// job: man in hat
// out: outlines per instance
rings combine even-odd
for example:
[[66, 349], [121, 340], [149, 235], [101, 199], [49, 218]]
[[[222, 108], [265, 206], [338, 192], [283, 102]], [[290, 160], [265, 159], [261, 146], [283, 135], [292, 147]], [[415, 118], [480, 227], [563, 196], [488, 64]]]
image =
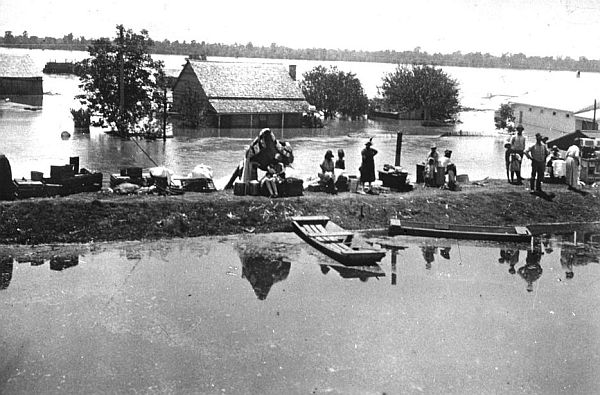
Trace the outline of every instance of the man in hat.
[[532, 169], [530, 181], [530, 190], [532, 194], [535, 191], [540, 192], [542, 191], [541, 186], [545, 171], [546, 159], [548, 155], [548, 150], [546, 146], [543, 142], [543, 139], [540, 133], [536, 133], [536, 143], [526, 149], [524, 153], [532, 162]]
[[[510, 140], [511, 151], [517, 153], [522, 159], [526, 145], [526, 139], [523, 135], [524, 128], [521, 123], [516, 127], [517, 134], [512, 136]], [[522, 185], [522, 179], [520, 171], [517, 174], [517, 184]]]

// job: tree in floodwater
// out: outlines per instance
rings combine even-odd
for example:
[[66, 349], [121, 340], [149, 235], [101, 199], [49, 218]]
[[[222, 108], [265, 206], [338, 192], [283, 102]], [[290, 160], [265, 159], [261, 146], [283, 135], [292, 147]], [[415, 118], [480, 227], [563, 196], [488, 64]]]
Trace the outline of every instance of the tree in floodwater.
[[150, 55], [150, 49], [153, 44], [146, 29], [137, 34], [130, 29], [126, 30], [122, 25], [117, 25], [117, 37], [112, 41], [106, 38], [93, 41], [88, 50], [90, 57], [82, 61], [77, 69], [80, 80], [80, 88], [85, 92], [77, 97], [81, 102], [95, 113], [99, 113], [116, 131], [120, 135], [125, 137], [129, 136], [129, 131], [140, 126], [141, 121], [152, 122], [154, 112], [159, 109], [164, 100], [166, 89], [164, 80], [163, 65], [162, 61], [154, 61]]
[[311, 70], [303, 74], [303, 79], [300, 85], [307, 101], [316, 107], [318, 111], [323, 111], [324, 115], [326, 119], [335, 117], [337, 113], [355, 119], [367, 113], [368, 105], [368, 99], [360, 82], [353, 73], [346, 73], [337, 69], [334, 65], [330, 68], [319, 65], [315, 67]]
[[398, 65], [395, 71], [387, 74], [383, 77], [383, 84], [378, 88], [389, 109], [401, 112], [423, 111], [425, 120], [444, 120], [453, 118], [460, 110], [458, 82], [447, 75], [442, 69], [426, 65]]
[[506, 104], [501, 104], [500, 108], [495, 112], [494, 117], [495, 125], [496, 129], [506, 129], [510, 132], [513, 132], [515, 129], [514, 124], [515, 118], [513, 109], [510, 105], [505, 103]]

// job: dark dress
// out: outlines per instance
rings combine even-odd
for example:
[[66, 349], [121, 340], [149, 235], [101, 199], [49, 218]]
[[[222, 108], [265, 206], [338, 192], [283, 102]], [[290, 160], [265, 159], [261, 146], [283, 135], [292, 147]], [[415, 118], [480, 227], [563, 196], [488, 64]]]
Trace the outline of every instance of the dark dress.
[[361, 154], [362, 158], [362, 162], [360, 168], [360, 182], [371, 182], [375, 181], [375, 170], [374, 157], [378, 152], [370, 147], [367, 147], [362, 150]]
[[0, 200], [14, 200], [16, 190], [14, 182], [12, 178], [12, 173], [10, 163], [6, 156], [0, 153]]

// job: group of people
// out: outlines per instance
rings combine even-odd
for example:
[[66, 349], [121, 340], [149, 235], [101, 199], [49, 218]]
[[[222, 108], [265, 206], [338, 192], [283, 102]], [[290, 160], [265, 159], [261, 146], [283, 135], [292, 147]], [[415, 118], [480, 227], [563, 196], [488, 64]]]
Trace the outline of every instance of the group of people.
[[441, 184], [451, 190], [455, 190], [457, 187], [456, 177], [457, 173], [456, 166], [451, 160], [452, 151], [448, 149], [444, 151], [444, 156], [440, 158], [436, 145], [432, 145], [426, 161], [424, 173], [424, 181], [426, 186], [443, 186]]
[[523, 135], [524, 126], [518, 125], [516, 129], [517, 133], [511, 137], [509, 141], [505, 144], [505, 162], [507, 178], [508, 182], [518, 185], [522, 185], [521, 166], [523, 157], [527, 157], [531, 162], [531, 168], [530, 189], [531, 193], [542, 192], [542, 183], [544, 179], [547, 167], [550, 178], [559, 178], [555, 171], [555, 162], [561, 160], [565, 160], [565, 180], [570, 190], [578, 189], [579, 185], [580, 149], [579, 147], [580, 139], [575, 139], [573, 144], [568, 148], [563, 159], [558, 147], [554, 146], [549, 150], [547, 143], [548, 138], [543, 136], [539, 133], [535, 134], [536, 142], [528, 147], [526, 147], [526, 139]]
[[[333, 160], [334, 156], [332, 150], [327, 150], [325, 154], [324, 159], [320, 166], [320, 171], [318, 174], [320, 184], [324, 186], [326, 193], [336, 194], [342, 183], [348, 183], [348, 177], [344, 174], [346, 169], [345, 162], [345, 153], [343, 149], [339, 149], [337, 160]], [[372, 184], [375, 180], [375, 167], [374, 158], [377, 154], [377, 150], [373, 148], [372, 138], [365, 143], [365, 147], [361, 152], [361, 164], [359, 168], [360, 175], [358, 193], [373, 193]], [[368, 184], [367, 190], [365, 192], [365, 184]]]

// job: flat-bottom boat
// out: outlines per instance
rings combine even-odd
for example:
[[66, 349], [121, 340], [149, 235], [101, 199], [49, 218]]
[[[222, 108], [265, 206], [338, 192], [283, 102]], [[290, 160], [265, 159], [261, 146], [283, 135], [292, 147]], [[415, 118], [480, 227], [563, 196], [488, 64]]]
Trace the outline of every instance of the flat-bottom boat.
[[388, 231], [389, 236], [404, 235], [460, 239], [485, 240], [498, 241], [521, 242], [530, 242], [532, 235], [528, 228], [523, 226], [490, 226], [464, 225], [403, 221], [399, 219], [391, 219]]
[[354, 234], [343, 229], [332, 222], [325, 216], [307, 216], [303, 217], [293, 217], [292, 222], [295, 233], [312, 246], [331, 258], [347, 266], [363, 266], [374, 265], [385, 256], [385, 251], [365, 248], [353, 247], [352, 242]]

